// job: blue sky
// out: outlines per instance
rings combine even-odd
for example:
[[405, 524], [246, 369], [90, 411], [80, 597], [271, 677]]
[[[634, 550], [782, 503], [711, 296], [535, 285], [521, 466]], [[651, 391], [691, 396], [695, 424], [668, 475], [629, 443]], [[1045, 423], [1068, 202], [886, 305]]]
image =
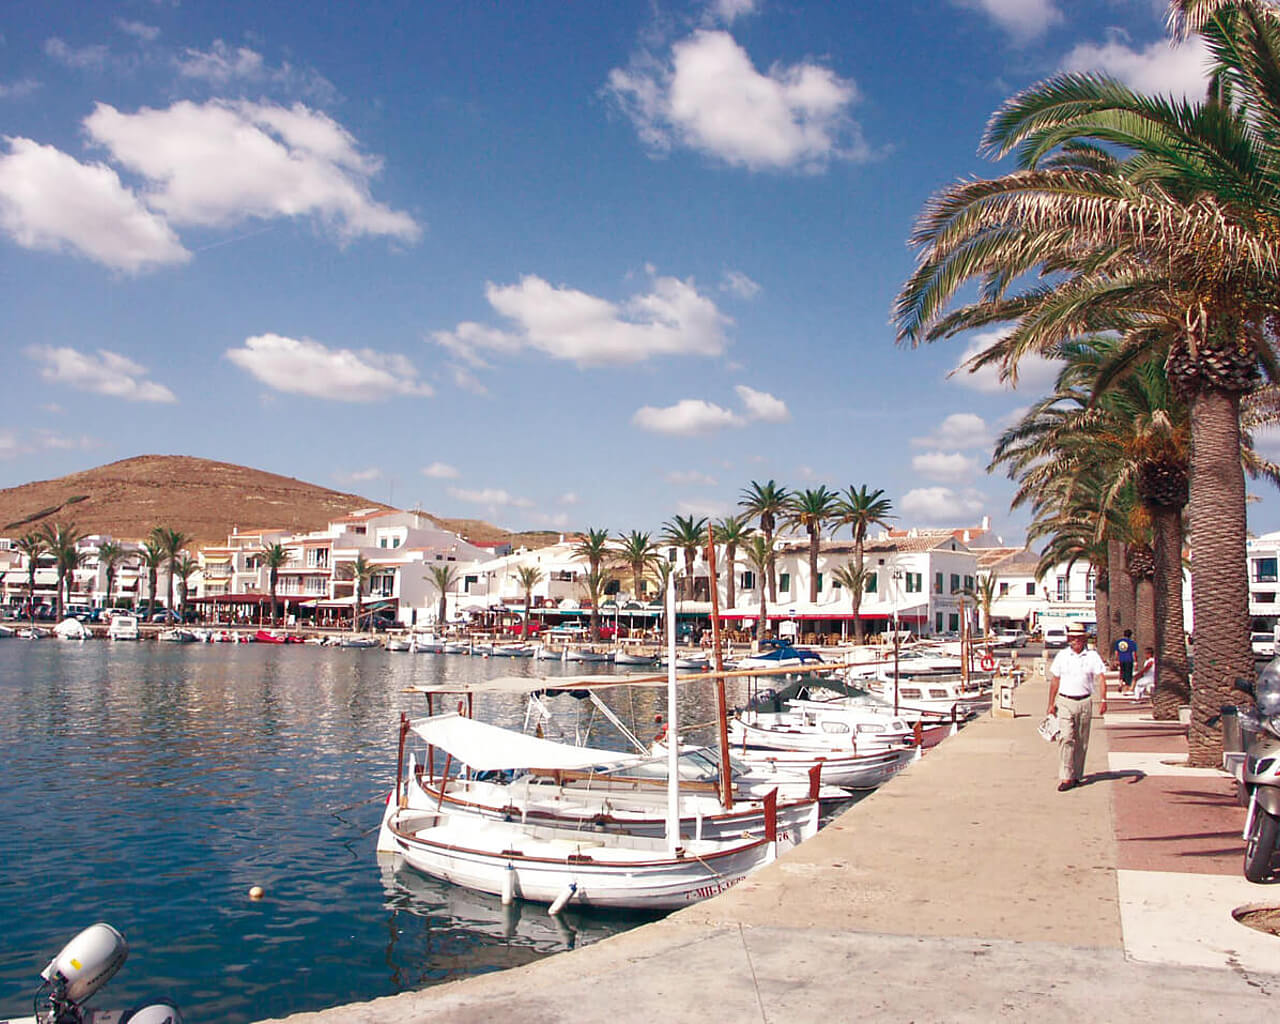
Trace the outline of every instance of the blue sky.
[[[986, 513], [1007, 542], [1020, 542], [1025, 517], [1008, 511], [1009, 481], [984, 474], [992, 437], [1048, 385], [1053, 367], [1026, 365], [1017, 393], [992, 380], [950, 375], [976, 337], [909, 352], [893, 345], [890, 303], [913, 263], [905, 238], [928, 195], [958, 177], [1000, 171], [975, 152], [986, 119], [1005, 97], [1063, 68], [1101, 68], [1149, 92], [1199, 93], [1201, 54], [1168, 47], [1157, 0], [901, 0], [897, 3], [724, 0], [707, 3], [368, 3], [319, 6], [138, 1], [9, 5], [0, 22], [0, 276], [7, 388], [0, 418], [0, 487], [56, 476], [142, 453], [186, 454], [239, 463], [447, 516], [481, 517], [511, 529], [654, 529], [675, 513], [724, 515], [748, 483], [883, 487], [906, 525], [969, 524]], [[1277, 500], [1257, 487], [1253, 529], [1280, 528]]]

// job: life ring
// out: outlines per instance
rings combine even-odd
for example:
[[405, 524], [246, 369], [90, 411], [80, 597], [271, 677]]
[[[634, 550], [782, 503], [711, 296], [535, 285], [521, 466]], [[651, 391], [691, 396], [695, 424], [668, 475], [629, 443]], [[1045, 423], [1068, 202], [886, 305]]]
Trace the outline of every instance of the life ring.
[[994, 657], [990, 654], [984, 654], [980, 661], [980, 666], [983, 671], [989, 672], [994, 670], [996, 665]]

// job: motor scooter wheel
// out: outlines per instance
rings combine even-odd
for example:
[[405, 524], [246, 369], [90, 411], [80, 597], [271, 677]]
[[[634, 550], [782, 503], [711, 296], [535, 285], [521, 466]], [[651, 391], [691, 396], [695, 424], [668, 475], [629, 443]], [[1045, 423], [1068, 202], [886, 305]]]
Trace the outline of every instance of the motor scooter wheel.
[[1254, 883], [1261, 883], [1273, 880], [1272, 862], [1276, 852], [1277, 838], [1280, 833], [1280, 819], [1258, 806], [1255, 810], [1245, 848], [1243, 870], [1246, 879]]

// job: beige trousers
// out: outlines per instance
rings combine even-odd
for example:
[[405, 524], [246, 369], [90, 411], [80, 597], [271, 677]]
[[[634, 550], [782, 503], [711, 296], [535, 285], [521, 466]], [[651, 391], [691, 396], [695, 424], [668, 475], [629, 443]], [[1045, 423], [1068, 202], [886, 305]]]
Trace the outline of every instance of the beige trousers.
[[1085, 761], [1089, 740], [1093, 706], [1092, 698], [1075, 699], [1059, 695], [1056, 699], [1057, 715], [1059, 727], [1060, 781], [1078, 781], [1083, 780]]

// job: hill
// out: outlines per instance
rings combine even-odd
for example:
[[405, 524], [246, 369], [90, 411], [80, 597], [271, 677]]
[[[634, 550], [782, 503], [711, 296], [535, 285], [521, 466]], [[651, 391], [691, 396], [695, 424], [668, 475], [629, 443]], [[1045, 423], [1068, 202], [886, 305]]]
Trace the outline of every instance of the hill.
[[[180, 530], [195, 538], [195, 546], [222, 544], [233, 529], [279, 528], [299, 532], [317, 529], [358, 508], [391, 507], [354, 494], [335, 491], [295, 479], [232, 464], [185, 456], [143, 455], [52, 480], [34, 482], [0, 491], [0, 535], [13, 537], [40, 527], [46, 522], [74, 523], [81, 533], [104, 533], [119, 539], [141, 539], [158, 525]], [[516, 534], [477, 520], [450, 520], [422, 513], [442, 527], [463, 534], [475, 543], [511, 543], [539, 546], [557, 538], [542, 534]]]

